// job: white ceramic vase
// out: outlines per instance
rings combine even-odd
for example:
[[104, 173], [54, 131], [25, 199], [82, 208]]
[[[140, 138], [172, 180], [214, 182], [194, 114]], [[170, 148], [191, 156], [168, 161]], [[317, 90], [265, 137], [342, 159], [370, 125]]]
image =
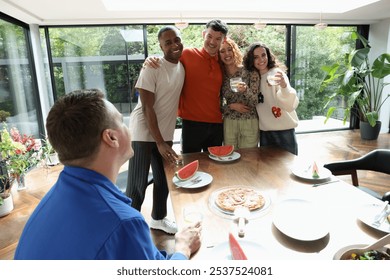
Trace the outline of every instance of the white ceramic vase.
[[10, 196], [4, 199], [3, 198], [3, 203], [4, 204], [0, 205], [0, 217], [2, 217], [8, 215], [14, 208], [14, 206], [12, 194], [10, 194]]

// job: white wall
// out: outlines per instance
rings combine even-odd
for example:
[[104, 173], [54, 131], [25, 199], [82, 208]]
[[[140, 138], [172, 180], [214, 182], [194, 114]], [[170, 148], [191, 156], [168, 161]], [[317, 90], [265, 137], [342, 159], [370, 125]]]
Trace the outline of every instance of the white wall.
[[[370, 54], [370, 61], [372, 62], [376, 57], [382, 53], [390, 53], [390, 17], [389, 19], [383, 20], [378, 23], [370, 25], [370, 32], [369, 39], [372, 48]], [[388, 98], [386, 102], [382, 107], [380, 114], [380, 119], [382, 123], [381, 133], [389, 132], [390, 112], [390, 98]], [[384, 88], [384, 94], [383, 98], [389, 94], [390, 94], [390, 84]], [[384, 79], [384, 82], [390, 83], [390, 75]]]

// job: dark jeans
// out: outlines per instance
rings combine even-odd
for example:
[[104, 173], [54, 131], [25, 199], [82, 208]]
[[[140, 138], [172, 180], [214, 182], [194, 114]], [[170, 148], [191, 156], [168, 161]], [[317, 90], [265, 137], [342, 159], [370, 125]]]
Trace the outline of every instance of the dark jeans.
[[298, 155], [298, 147], [295, 133], [295, 129], [288, 129], [290, 130], [272, 131], [260, 131], [260, 146], [277, 146], [290, 152], [296, 155]]
[[182, 125], [182, 152], [185, 153], [202, 152], [202, 150], [206, 152], [208, 147], [214, 146], [218, 146], [222, 145], [223, 139], [223, 123], [209, 123], [199, 122], [187, 120], [183, 120]]

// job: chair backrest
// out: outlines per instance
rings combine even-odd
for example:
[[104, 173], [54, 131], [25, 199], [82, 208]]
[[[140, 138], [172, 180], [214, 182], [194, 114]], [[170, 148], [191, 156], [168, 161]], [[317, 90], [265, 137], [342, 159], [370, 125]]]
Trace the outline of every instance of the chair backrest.
[[332, 173], [335, 172], [347, 170], [367, 170], [385, 173], [390, 175], [390, 149], [376, 149], [359, 158], [351, 160], [342, 161], [326, 164], [323, 166], [329, 169]]
[[390, 149], [377, 149], [367, 154], [366, 157], [368, 157], [368, 159], [366, 159], [367, 162], [365, 166], [365, 170], [369, 170], [390, 174]]
[[327, 164], [324, 165], [324, 167], [329, 169], [333, 175], [351, 175], [352, 183], [355, 186], [381, 200], [390, 202], [390, 192], [385, 193], [383, 196], [380, 194], [366, 187], [359, 186], [359, 182], [357, 174], [357, 170], [365, 170], [390, 174], [390, 149], [376, 149], [359, 158], [352, 160], [341, 161]]

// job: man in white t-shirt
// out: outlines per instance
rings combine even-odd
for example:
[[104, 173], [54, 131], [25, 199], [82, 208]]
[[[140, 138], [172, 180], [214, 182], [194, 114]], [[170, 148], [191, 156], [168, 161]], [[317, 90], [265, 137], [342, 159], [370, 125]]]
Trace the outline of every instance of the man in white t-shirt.
[[161, 63], [159, 68], [144, 67], [141, 71], [136, 86], [140, 94], [138, 103], [130, 117], [130, 129], [132, 137], [132, 147], [134, 151], [134, 155], [129, 161], [128, 181], [126, 195], [131, 198], [133, 207], [140, 210], [144, 200], [150, 167], [152, 167], [154, 184], [153, 193], [153, 203], [150, 228], [162, 230], [170, 234], [174, 234], [178, 231], [176, 224], [166, 218], [167, 212], [168, 185], [163, 166], [163, 159], [174, 163], [178, 156], [172, 148], [179, 99], [185, 76], [184, 66], [179, 62], [183, 49], [179, 30], [173, 26], [168, 26], [161, 29], [158, 34], [158, 38], [164, 57], [160, 59]]

